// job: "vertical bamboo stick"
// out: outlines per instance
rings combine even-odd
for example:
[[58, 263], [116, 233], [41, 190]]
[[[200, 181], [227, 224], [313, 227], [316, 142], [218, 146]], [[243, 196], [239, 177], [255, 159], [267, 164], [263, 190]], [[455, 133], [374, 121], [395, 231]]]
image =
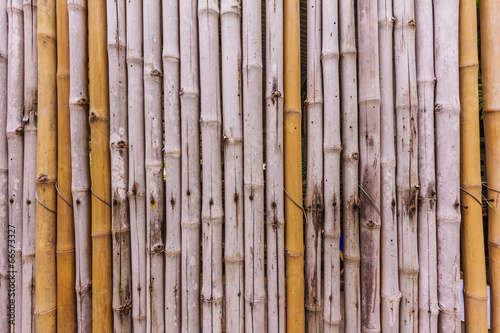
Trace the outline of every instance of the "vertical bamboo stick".
[[381, 288], [381, 328], [383, 332], [399, 332], [399, 310], [401, 295], [399, 288], [398, 265], [397, 220], [396, 189], [395, 119], [394, 114], [393, 61], [393, 28], [394, 22], [392, 12], [392, 1], [378, 0], [379, 33], [379, 50], [380, 64], [379, 68], [380, 78], [381, 110], [381, 154], [380, 158], [381, 172]]
[[199, 35], [200, 57], [200, 92], [201, 102], [200, 123], [202, 142], [202, 158], [203, 162], [202, 173], [202, 215], [203, 281], [201, 291], [201, 297], [203, 312], [203, 332], [222, 332], [222, 300], [223, 296], [222, 279], [222, 231], [223, 209], [222, 194], [221, 135], [221, 124], [222, 126], [220, 98], [219, 61], [219, 31], [218, 27], [219, 9], [218, 0], [199, 0], [198, 5]]
[[[7, 80], [7, 119], [6, 130], [8, 143], [9, 173], [9, 182], [8, 186], [10, 207], [9, 210], [9, 223], [15, 230], [15, 241], [14, 245], [15, 257], [14, 267], [9, 267], [15, 277], [15, 285], [17, 290], [21, 290], [22, 286], [22, 253], [23, 221], [23, 155], [23, 126], [22, 122], [23, 114], [23, 103], [24, 53], [23, 40], [24, 36], [23, 25], [23, 15], [22, 0], [7, 0], [7, 9], [9, 26], [8, 31], [8, 56], [10, 60], [8, 63]], [[15, 292], [15, 309], [22, 309], [22, 292]], [[15, 330], [22, 330], [22, 316], [18, 315], [15, 318]]]
[[128, 82], [134, 82], [128, 86], [128, 120], [129, 142], [129, 189], [127, 194], [129, 198], [131, 237], [132, 290], [132, 314], [134, 331], [145, 332], [146, 328], [146, 208], [145, 194], [146, 190], [145, 168], [144, 100], [142, 44], [143, 38], [142, 33], [143, 25], [142, 0], [126, 2], [127, 24], [126, 28], [127, 44], [127, 62]]
[[437, 323], [439, 310], [437, 297], [437, 287], [436, 198], [435, 171], [434, 100], [435, 79], [434, 74], [433, 8], [431, 0], [415, 0], [416, 26], [416, 53], [418, 101], [418, 124], [419, 128], [418, 137], [419, 144], [418, 149], [419, 162], [418, 167], [420, 186], [418, 202], [418, 227], [419, 293], [418, 297], [419, 311], [419, 331], [438, 332]]
[[146, 247], [147, 254], [146, 267], [147, 311], [147, 331], [164, 332], [164, 274], [163, 253], [164, 249], [163, 232], [164, 208], [163, 159], [163, 135], [162, 112], [162, 45], [161, 2], [157, 0], [145, 0], [143, 12], [144, 56], [144, 99], [145, 131], [145, 147], [146, 159], [145, 163], [146, 177], [146, 200], [149, 204], [146, 212], [147, 216]]
[[[456, 332], [461, 330], [460, 315], [460, 224], [461, 220], [460, 207], [460, 119], [458, 44], [458, 32], [459, 0], [444, 0], [434, 2], [434, 45], [436, 81], [435, 119], [436, 131], [436, 173], [437, 195], [437, 252], [438, 299], [440, 310], [438, 322], [440, 332]], [[485, 110], [490, 110], [489, 105], [485, 103]]]
[[227, 332], [244, 332], [244, 239], [243, 206], [242, 202], [243, 188], [243, 150], [241, 83], [241, 0], [223, 0], [220, 5], [221, 35], [222, 79], [222, 96], [224, 157], [225, 221], [225, 258], [225, 300], [226, 304], [225, 311], [226, 316], [225, 325]]
[[395, 80], [395, 99], [397, 134], [396, 144], [397, 148], [397, 176], [398, 230], [398, 249], [399, 271], [400, 275], [399, 284], [402, 295], [400, 323], [400, 329], [404, 332], [413, 332], [418, 331], [418, 262], [417, 208], [418, 204], [418, 108], [415, 53], [415, 31], [414, 4], [413, 0], [394, 1], [395, 28], [394, 33]]
[[342, 148], [341, 142], [339, 68], [338, 0], [330, 1], [323, 0], [322, 7], [322, 54], [324, 102], [324, 113], [323, 117], [324, 127], [323, 151], [324, 157], [324, 266], [324, 283], [323, 310], [324, 332], [331, 333], [338, 333], [340, 329], [341, 316], [340, 307], [340, 252], [339, 243], [341, 234], [340, 215], [340, 156]]
[[380, 228], [381, 224], [380, 205], [380, 100], [379, 73], [378, 22], [377, 7], [370, 1], [363, 0], [358, 2], [358, 30], [359, 56], [359, 124], [360, 174], [360, 186], [361, 190], [360, 199], [361, 287], [361, 331], [366, 332], [380, 332]]
[[321, 318], [321, 261], [323, 218], [323, 153], [322, 149], [323, 133], [323, 104], [321, 58], [321, 0], [307, 0], [307, 99], [306, 103], [307, 109], [307, 183], [305, 199], [305, 205], [307, 220], [305, 231], [306, 254], [305, 263], [305, 285], [306, 331], [310, 333], [321, 331], [323, 322]]
[[44, 83], [39, 86], [38, 95], [38, 107], [37, 166], [36, 188], [37, 198], [35, 251], [36, 281], [35, 308], [36, 330], [40, 332], [56, 332], [56, 309], [57, 305], [56, 294], [56, 203], [57, 200], [55, 185], [57, 174], [57, 105], [56, 86], [57, 56], [56, 31], [56, 1], [40, 1], [38, 13], [38, 29], [37, 33], [38, 49], [38, 79]]
[[126, 15], [125, 8], [126, 4], [124, 0], [117, 1], [107, 0], [108, 42], [109, 79], [110, 127], [111, 171], [112, 226], [113, 258], [113, 287], [112, 291], [113, 297], [113, 319], [115, 331], [120, 332], [132, 332], [131, 311], [131, 292], [130, 225], [127, 194], [128, 184], [128, 139], [127, 94], [126, 51]]
[[359, 203], [358, 190], [358, 163], [359, 159], [358, 146], [358, 115], [357, 92], [356, 41], [355, 36], [354, 1], [339, 1], [340, 68], [342, 119], [342, 139], [343, 151], [342, 158], [343, 162], [342, 169], [343, 217], [344, 253], [344, 291], [345, 295], [344, 314], [345, 332], [360, 332], [360, 277], [359, 221], [358, 216]]
[[197, 0], [186, 0], [179, 3], [180, 31], [180, 55], [181, 69], [180, 76], [181, 132], [182, 189], [181, 204], [181, 231], [182, 247], [181, 251], [182, 319], [182, 333], [199, 332], [200, 324], [199, 302], [200, 258], [200, 185], [199, 98], [198, 47]]
[[500, 187], [500, 175], [497, 171], [500, 160], [499, 148], [500, 140], [500, 124], [498, 120], [500, 115], [497, 111], [499, 107], [498, 99], [500, 88], [498, 61], [500, 54], [500, 48], [496, 41], [497, 37], [500, 33], [500, 23], [498, 19], [500, 12], [500, 1], [480, 0], [481, 35], [481, 49], [483, 96], [483, 119], [486, 149], [486, 166], [488, 171], [487, 178], [489, 190], [488, 197], [494, 199], [488, 213], [488, 236], [489, 268], [491, 299], [490, 307], [491, 319], [491, 332], [496, 333], [500, 332], [500, 230], [499, 199], [497, 191]]
[[111, 251], [111, 211], [110, 202], [111, 196], [110, 171], [109, 120], [108, 67], [106, 47], [107, 37], [106, 2], [97, 0], [90, 0], [88, 6], [89, 46], [89, 86], [90, 108], [89, 115], [91, 139], [92, 175], [91, 181], [92, 203], [92, 288], [93, 332], [109, 332], [113, 329], [112, 315], [112, 278], [111, 274], [112, 268]]
[[163, 1], [163, 69], [165, 136], [165, 168], [166, 172], [165, 195], [166, 200], [165, 211], [166, 218], [165, 241], [165, 332], [177, 333], [181, 332], [181, 220], [181, 139], [179, 93], [179, 69], [179, 4], [177, 0]]
[[71, 179], [72, 175], [71, 168], [71, 136], [69, 102], [70, 87], [69, 70], [69, 28], [67, 4], [67, 0], [57, 0], [56, 5], [57, 29], [57, 86], [58, 110], [57, 114], [58, 146], [58, 179], [57, 188], [58, 192], [57, 203], [57, 234], [56, 245], [57, 279], [57, 329], [61, 332], [77, 332], [75, 280], [75, 229], [74, 225], [71, 186]]
[[460, 1], [459, 31], [460, 45], [459, 50], [460, 72], [460, 89], [461, 115], [460, 120], [461, 145], [460, 153], [462, 220], [461, 240], [462, 248], [462, 258], [464, 274], [464, 288], [465, 322], [467, 332], [488, 332], [487, 307], [487, 297], [485, 259], [482, 211], [481, 199], [482, 191], [481, 176], [478, 87], [477, 81], [478, 73], [477, 22], [476, 1]]
[[265, 313], [264, 255], [264, 205], [263, 153], [262, 112], [262, 69], [261, 16], [261, 1], [243, 0], [243, 64], [242, 68], [243, 94], [244, 172], [244, 199], [245, 259], [245, 322], [246, 332], [263, 332], [265, 325], [264, 321]]
[[4, 231], [1, 236], [0, 241], [0, 303], [5, 305], [0, 308], [0, 331], [5, 332], [9, 332], [9, 319], [8, 314], [9, 310], [8, 305], [10, 305], [8, 294], [9, 285], [8, 274], [9, 266], [8, 259], [8, 225], [9, 221], [8, 214], [9, 209], [8, 190], [8, 156], [6, 130], [7, 112], [7, 79], [8, 27], [6, 1], [0, 1], [0, 226]]
[[302, 209], [301, 127], [301, 106], [300, 93], [301, 89], [300, 70], [300, 13], [298, 0], [284, 0], [284, 129], [284, 188], [286, 192], [285, 207], [285, 241], [287, 292], [287, 331], [292, 332], [305, 332], [304, 281], [303, 214]]
[[36, 181], [36, 166], [37, 134], [36, 118], [37, 108], [37, 59], [37, 0], [23, 0], [24, 33], [24, 110], [23, 119], [24, 133], [24, 159], [23, 182], [23, 238], [22, 261], [22, 273], [23, 277], [22, 284], [22, 312], [23, 330], [26, 332], [31, 332], [35, 330], [35, 320], [34, 316], [35, 298], [35, 231], [36, 207], [35, 203]]
[[69, 55], [70, 89], [69, 102], [71, 129], [71, 152], [73, 208], [75, 231], [76, 269], [77, 319], [78, 332], [86, 333], [92, 331], [92, 309], [91, 288], [92, 284], [91, 259], [91, 216], [89, 143], [88, 118], [88, 90], [87, 67], [88, 63], [87, 52], [87, 23], [86, 19], [87, 7], [87, 0], [68, 0], [69, 40]]
[[266, 107], [266, 214], [267, 282], [268, 332], [284, 333], [286, 329], [285, 299], [285, 258], [284, 229], [285, 225], [284, 216], [284, 195], [283, 188], [284, 184], [283, 165], [283, 0], [266, 0], [266, 7]]

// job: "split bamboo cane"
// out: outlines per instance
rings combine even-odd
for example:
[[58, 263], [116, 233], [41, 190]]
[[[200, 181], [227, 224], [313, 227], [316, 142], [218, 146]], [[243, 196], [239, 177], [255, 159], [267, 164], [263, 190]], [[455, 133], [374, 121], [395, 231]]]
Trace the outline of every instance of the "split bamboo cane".
[[[266, 238], [267, 260], [266, 264], [267, 270], [267, 328], [268, 332], [284, 333], [286, 331], [285, 294], [285, 264], [284, 223], [283, 158], [283, 0], [266, 0], [266, 26], [267, 32], [266, 47], [266, 127]], [[224, 117], [224, 124], [228, 118]]]
[[88, 83], [87, 68], [88, 64], [87, 51], [87, 22], [86, 18], [87, 8], [87, 0], [68, 0], [69, 42], [69, 55], [70, 89], [69, 102], [70, 116], [71, 164], [73, 208], [75, 232], [75, 257], [76, 267], [75, 282], [77, 309], [77, 327], [79, 333], [86, 333], [92, 331], [92, 299], [91, 289], [92, 285], [91, 258], [92, 254], [91, 241], [91, 209], [90, 186], [89, 138], [88, 121]]
[[56, 313], [57, 300], [56, 295], [56, 210], [57, 196], [55, 186], [57, 174], [57, 94], [56, 87], [57, 55], [56, 32], [56, 2], [52, 0], [39, 1], [38, 14], [38, 29], [37, 33], [38, 49], [38, 77], [41, 84], [38, 91], [38, 125], [37, 148], [37, 184], [36, 188], [37, 196], [35, 252], [36, 252], [35, 261], [36, 272], [35, 281], [36, 288], [35, 301], [35, 308], [36, 328], [37, 332], [57, 332]]
[[0, 331], [5, 332], [9, 332], [8, 304], [9, 306], [8, 287], [9, 283], [8, 276], [8, 224], [9, 220], [8, 215], [9, 210], [8, 189], [8, 156], [6, 130], [7, 112], [7, 78], [8, 30], [7, 11], [6, 9], [7, 1], [0, 1], [0, 228], [5, 231], [1, 234], [0, 243], [0, 304], [6, 304], [0, 307]]
[[71, 136], [69, 102], [70, 87], [69, 70], [69, 26], [67, 4], [67, 0], [57, 0], [56, 5], [57, 29], [57, 120], [58, 156], [57, 165], [58, 169], [57, 198], [57, 228], [56, 251], [57, 273], [57, 331], [62, 332], [77, 332], [75, 280], [75, 230], [74, 225], [71, 186], [72, 182], [71, 161]]
[[115, 332], [132, 332], [131, 306], [131, 285], [130, 225], [127, 193], [128, 185], [128, 136], [126, 50], [126, 4], [124, 0], [115, 1], [107, 0], [107, 39], [109, 70], [110, 133], [111, 168], [112, 230], [113, 280], [112, 289], [113, 319]]
[[418, 154], [419, 158], [418, 169], [420, 186], [418, 202], [418, 227], [419, 293], [418, 297], [419, 315], [418, 325], [420, 331], [437, 333], [438, 329], [437, 325], [439, 309], [437, 290], [437, 245], [436, 212], [435, 130], [434, 121], [434, 97], [435, 79], [434, 72], [433, 9], [432, 0], [415, 0], [416, 32], [416, 52], [418, 103]]
[[[436, 84], [435, 113], [436, 135], [436, 173], [437, 195], [437, 250], [438, 301], [440, 309], [438, 324], [440, 332], [457, 332], [461, 331], [460, 314], [460, 226], [461, 219], [460, 208], [460, 116], [458, 28], [459, 24], [459, 0], [434, 1], [434, 45]], [[489, 110], [490, 105], [486, 104], [485, 110]]]
[[490, 307], [491, 319], [491, 332], [496, 333], [500, 332], [500, 221], [499, 208], [500, 210], [498, 191], [500, 187], [500, 175], [497, 171], [500, 161], [499, 149], [500, 145], [500, 120], [499, 106], [500, 86], [498, 60], [500, 56], [500, 48], [496, 40], [500, 33], [500, 22], [498, 18], [500, 14], [500, 1], [480, 0], [481, 35], [481, 50], [483, 97], [483, 120], [485, 137], [487, 178], [488, 186], [488, 198], [493, 199], [488, 212], [488, 238], [489, 268], [491, 299]]
[[300, 13], [299, 0], [284, 0], [284, 141], [284, 188], [286, 197], [285, 202], [285, 241], [287, 293], [287, 332], [304, 332], [305, 327], [304, 286], [304, 264], [302, 190], [301, 145], [301, 90], [300, 67]]
[[[15, 236], [14, 243], [9, 243], [9, 245], [14, 245], [14, 254], [15, 262], [13, 266], [9, 266], [9, 270], [13, 271], [10, 277], [14, 276], [14, 283], [17, 289], [22, 291], [22, 257], [23, 223], [23, 156], [23, 127], [22, 120], [23, 116], [24, 78], [24, 50], [23, 43], [24, 37], [22, 0], [7, 0], [8, 27], [8, 56], [10, 60], [8, 63], [7, 78], [7, 120], [6, 129], [8, 145], [9, 171], [8, 175], [9, 179], [8, 183], [9, 201], [10, 205], [9, 210], [9, 224], [15, 231]], [[17, 309], [22, 309], [22, 292], [17, 292], [13, 298]], [[22, 316], [18, 314], [15, 318], [15, 325], [10, 329], [22, 330]], [[9, 252], [13, 249], [9, 247]]]
[[110, 156], [109, 136], [110, 132], [109, 121], [108, 64], [107, 60], [106, 5], [105, 1], [97, 0], [90, 0], [88, 6], [89, 67], [89, 92], [90, 104], [89, 115], [91, 139], [92, 174], [91, 181], [92, 204], [92, 304], [93, 318], [92, 322], [93, 332], [111, 332], [113, 328], [112, 315], [112, 265], [111, 254], [112, 250], [111, 227], [111, 210], [110, 203], [111, 199]]
[[23, 0], [24, 32], [24, 112], [23, 116], [24, 136], [24, 159], [23, 182], [23, 238], [22, 261], [22, 273], [23, 277], [21, 290], [22, 294], [22, 313], [23, 331], [32, 333], [35, 329], [35, 318], [34, 314], [35, 300], [35, 235], [36, 213], [35, 197], [36, 187], [37, 126], [36, 122], [37, 106], [37, 77], [37, 0]]
[[476, 1], [460, 1], [459, 53], [460, 69], [460, 93], [461, 111], [460, 132], [461, 136], [460, 155], [462, 219], [461, 240], [463, 269], [464, 273], [464, 289], [465, 323], [467, 332], [488, 332], [486, 275], [482, 210], [482, 195], [480, 149], [479, 114], [478, 87], [477, 81], [478, 73], [477, 22]]

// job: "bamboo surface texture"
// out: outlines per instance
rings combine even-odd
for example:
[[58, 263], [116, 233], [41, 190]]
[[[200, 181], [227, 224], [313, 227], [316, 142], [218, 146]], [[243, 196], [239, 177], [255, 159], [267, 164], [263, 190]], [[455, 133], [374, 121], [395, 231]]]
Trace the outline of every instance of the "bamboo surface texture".
[[56, 208], [57, 199], [55, 185], [57, 177], [57, 94], [56, 86], [57, 56], [56, 31], [56, 2], [52, 0], [38, 2], [38, 71], [38, 79], [44, 84], [39, 86], [38, 95], [38, 127], [37, 150], [37, 202], [35, 252], [36, 281], [35, 308], [36, 328], [38, 332], [57, 332], [56, 313], [57, 302], [56, 293]]

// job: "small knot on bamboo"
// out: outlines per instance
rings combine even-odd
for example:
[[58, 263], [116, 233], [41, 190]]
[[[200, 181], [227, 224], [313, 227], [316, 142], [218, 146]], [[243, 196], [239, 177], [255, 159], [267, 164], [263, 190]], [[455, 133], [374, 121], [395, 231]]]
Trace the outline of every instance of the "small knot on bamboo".
[[182, 95], [184, 92], [184, 88], [181, 88], [179, 91], [179, 95]]
[[415, 21], [416, 20], [411, 19], [408, 23], [409, 26], [415, 27], [416, 26]]
[[153, 246], [150, 252], [153, 254], [163, 253], [165, 252], [165, 248], [163, 244], [157, 244]]
[[82, 295], [84, 293], [91, 292], [92, 288], [92, 281], [90, 281], [90, 282], [83, 286], [79, 287], [75, 287], [75, 289], [78, 295]]
[[233, 200], [236, 204], [239, 200], [239, 193], [235, 192], [237, 193], [234, 193]]
[[128, 146], [126, 142], [123, 140], [121, 140], [117, 142], [116, 146], [119, 148], [126, 148]]
[[18, 135], [23, 135], [24, 133], [24, 127], [21, 126], [21, 127], [16, 128], [15, 130], [15, 134]]
[[282, 93], [278, 90], [274, 90], [273, 92], [272, 90], [271, 96], [274, 98], [278, 98], [282, 96]]
[[89, 115], [89, 120], [92, 121], [96, 119], [97, 119], [98, 116], [96, 112], [95, 111], [91, 111]]
[[170, 204], [173, 206], [174, 206], [176, 201], [175, 198], [172, 197], [170, 200]]
[[86, 106], [88, 103], [87, 99], [85, 98], [80, 98], [82, 99], [78, 99], [75, 104], [78, 105], [82, 106]]
[[48, 175], [41, 173], [43, 174], [41, 174], [37, 177], [36, 181], [40, 183], [46, 183], [50, 182], [50, 180], [48, 176]]
[[161, 72], [157, 69], [155, 69], [151, 71], [150, 74], [152, 76], [160, 77], [162, 76]]

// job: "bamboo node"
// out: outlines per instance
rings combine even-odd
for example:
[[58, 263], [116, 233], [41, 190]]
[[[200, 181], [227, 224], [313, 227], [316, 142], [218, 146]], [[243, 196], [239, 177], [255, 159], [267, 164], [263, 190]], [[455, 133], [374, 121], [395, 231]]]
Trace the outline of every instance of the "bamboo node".
[[46, 314], [53, 312], [57, 310], [57, 306], [53, 308], [45, 311], [34, 311], [35, 316], [38, 316]]
[[495, 248], [500, 249], [500, 245], [499, 243], [491, 242], [493, 241], [488, 241], [488, 245]]
[[468, 297], [469, 298], [481, 301], [487, 301], [488, 299], [487, 295], [485, 296], [478, 296], [467, 293], [467, 292], [464, 286], [463, 294], [464, 292], [464, 297]]
[[92, 238], [101, 238], [106, 237], [110, 235], [111, 235], [111, 231], [103, 231], [105, 232], [97, 233], [91, 233]]
[[339, 319], [335, 320], [331, 320], [327, 318], [324, 316], [323, 315], [323, 320], [326, 324], [334, 326], [336, 326], [340, 325], [342, 320], [342, 316], [340, 315], [339, 314]]
[[15, 134], [18, 135], [23, 135], [24, 133], [24, 129], [22, 126], [15, 129]]
[[304, 251], [291, 251], [286, 248], [285, 249], [285, 255], [288, 257], [303, 257], [304, 255]]

